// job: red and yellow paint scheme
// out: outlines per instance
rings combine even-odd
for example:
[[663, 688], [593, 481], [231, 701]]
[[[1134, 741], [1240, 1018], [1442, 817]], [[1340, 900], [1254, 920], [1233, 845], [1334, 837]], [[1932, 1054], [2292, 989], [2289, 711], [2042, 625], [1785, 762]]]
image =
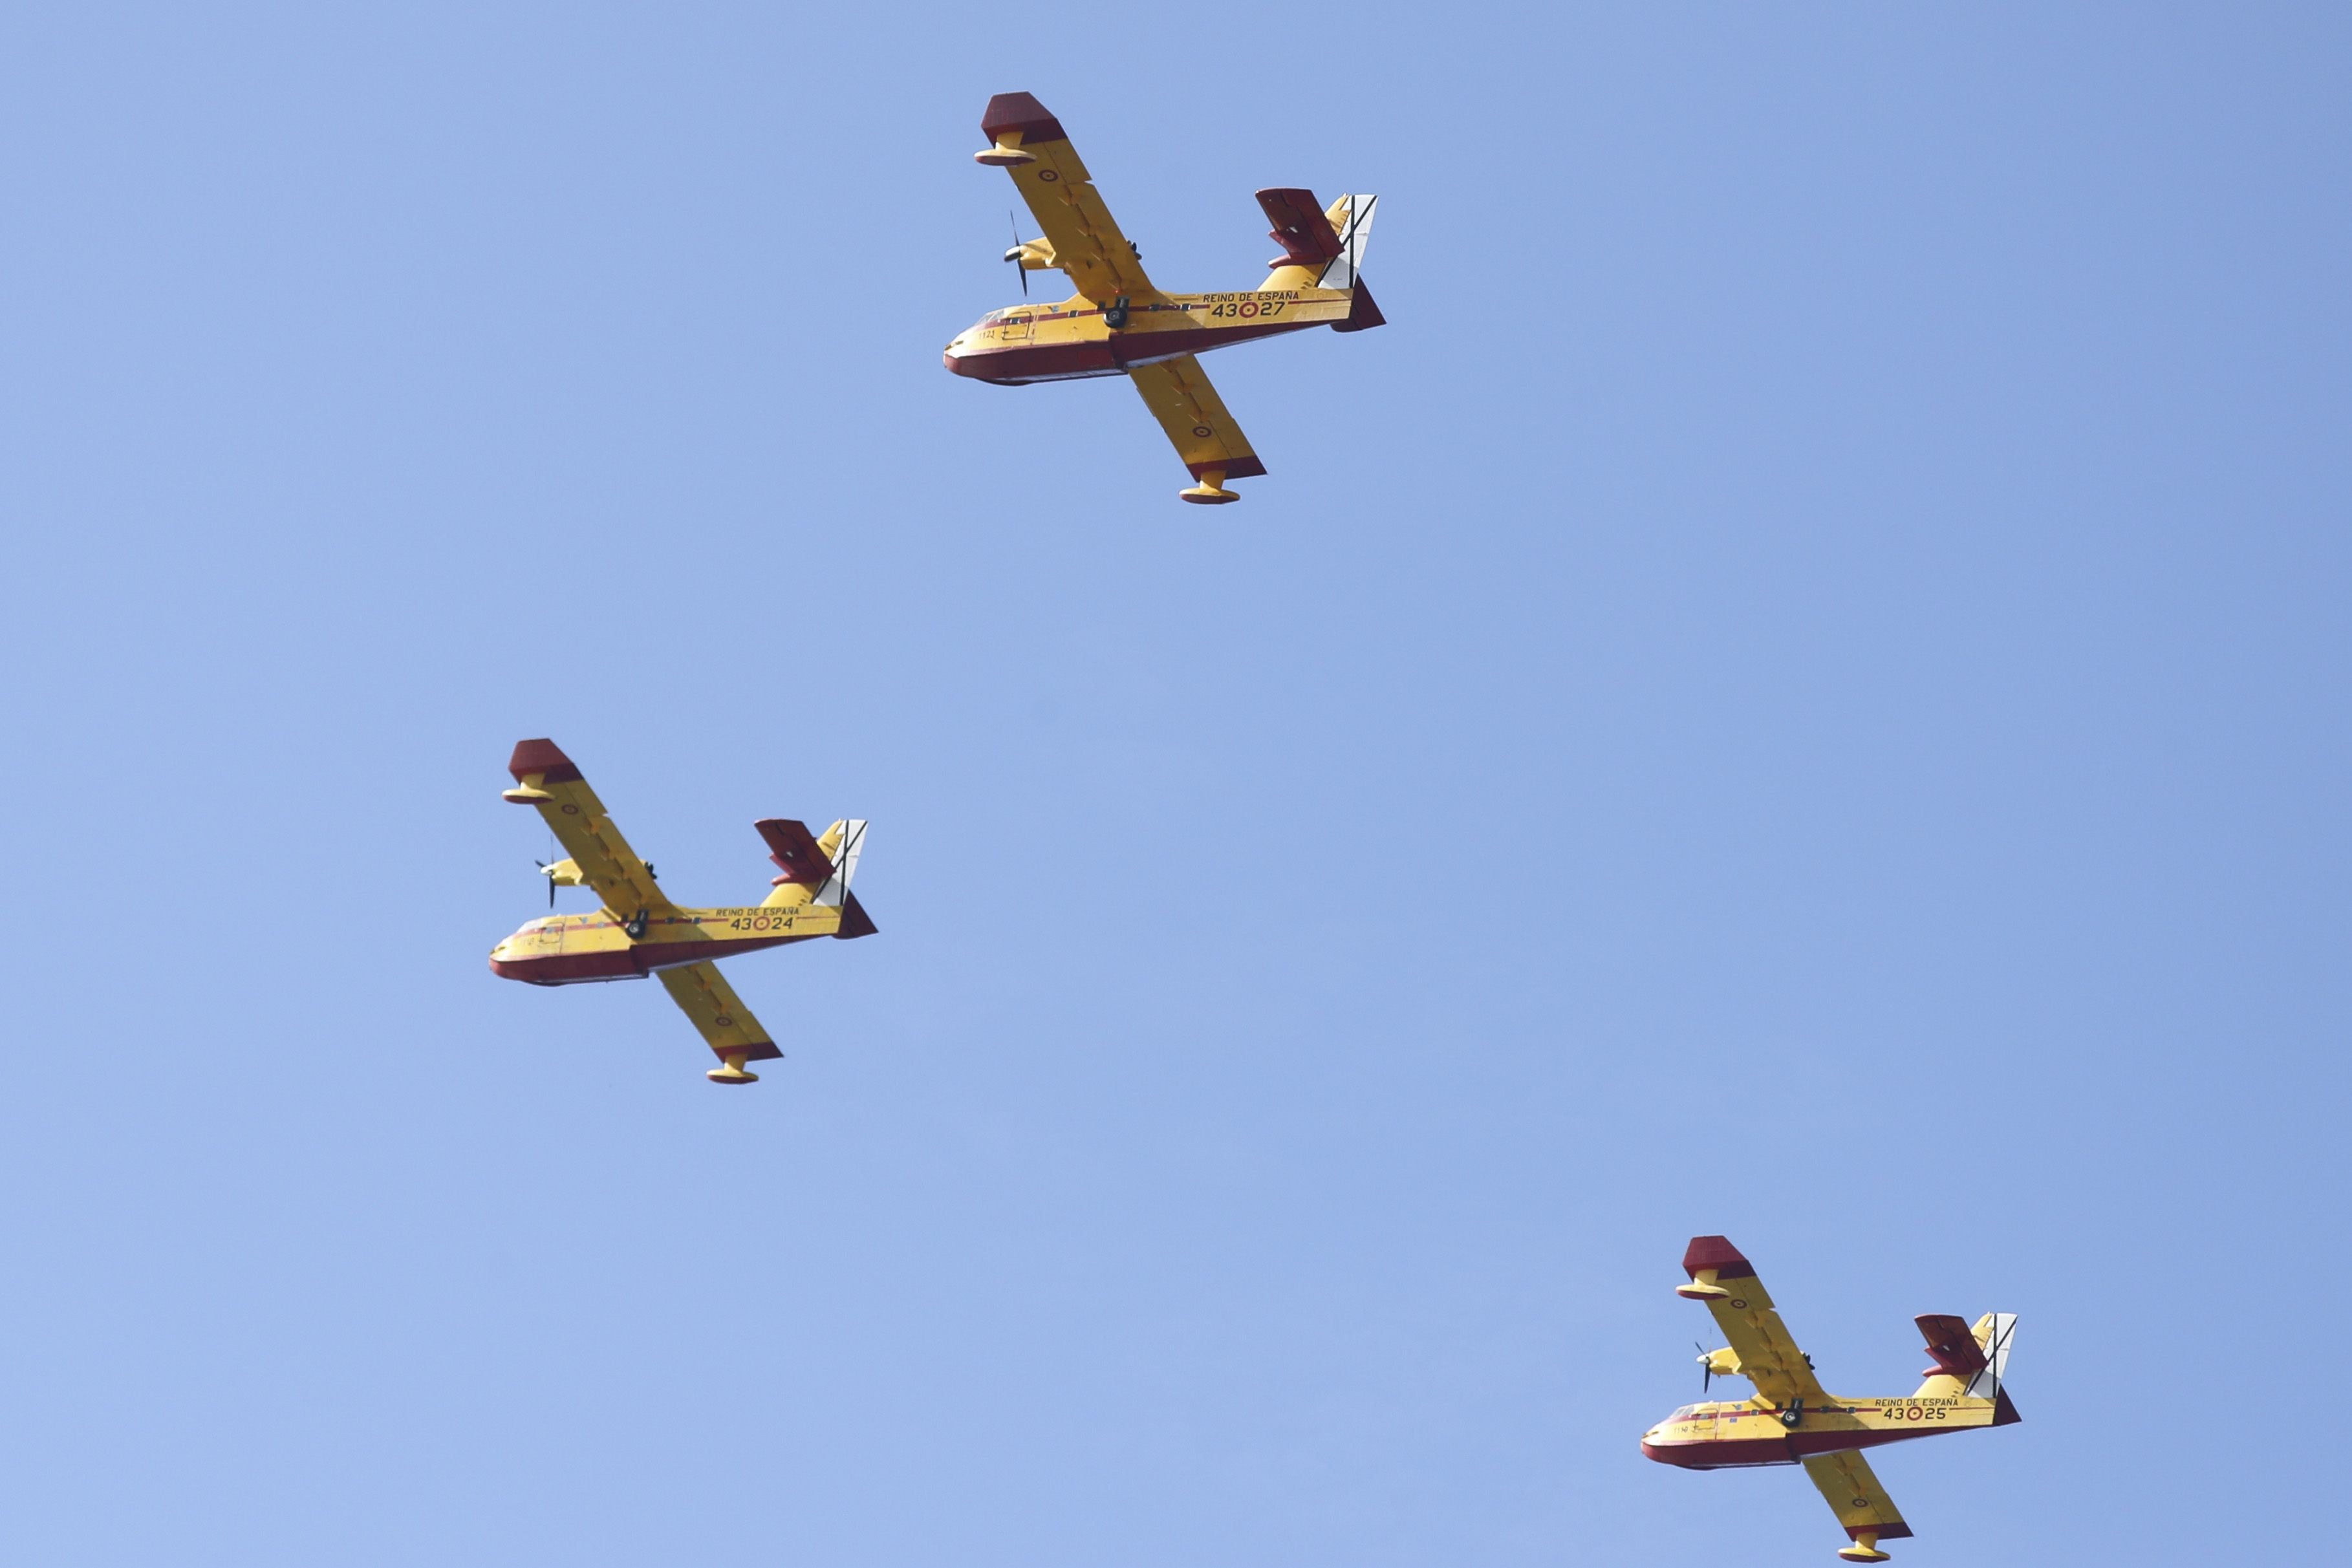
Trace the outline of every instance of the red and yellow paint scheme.
[[757, 1082], [745, 1064], [782, 1055], [715, 967], [718, 959], [818, 937], [856, 938], [877, 929], [849, 889], [867, 827], [863, 820], [838, 821], [820, 838], [797, 821], [772, 819], [755, 823], [780, 871], [762, 903], [747, 906], [685, 909], [671, 903], [656, 883], [653, 868], [628, 846], [575, 764], [549, 738], [519, 741], [509, 764], [515, 785], [502, 799], [537, 808], [568, 856], [541, 869], [554, 886], [588, 886], [603, 902], [593, 915], [551, 915], [524, 925], [492, 949], [488, 967], [499, 977], [544, 986], [657, 977], [722, 1062], [706, 1076], [726, 1085]]
[[1376, 196], [1346, 194], [1325, 209], [1306, 189], [1270, 189], [1256, 193], [1282, 251], [1255, 291], [1168, 295], [1156, 287], [1140, 265], [1140, 252], [1119, 230], [1059, 122], [1030, 94], [1014, 92], [992, 98], [981, 126], [992, 145], [973, 155], [982, 164], [1006, 169], [1044, 234], [1017, 243], [1004, 256], [1026, 271], [1057, 269], [1066, 272], [1077, 292], [1066, 301], [1014, 306], [991, 312], [947, 345], [944, 364], [956, 374], [1005, 385], [1122, 374], [1130, 377], [1197, 483], [1180, 493], [1186, 501], [1211, 505], [1237, 499], [1225, 482], [1267, 472], [1202, 370], [1197, 356], [1213, 349], [1318, 326], [1349, 333], [1383, 325], [1385, 320], [1357, 273], [1376, 211]]
[[1643, 1436], [1642, 1450], [1650, 1459], [1694, 1469], [1801, 1463], [1851, 1538], [1837, 1555], [1851, 1562], [1886, 1562], [1878, 1542], [1913, 1535], [1859, 1450], [1913, 1438], [2016, 1423], [2021, 1419], [2002, 1385], [2016, 1320], [2014, 1314], [1987, 1313], [1972, 1325], [1955, 1316], [1917, 1317], [1931, 1362], [1920, 1388], [1908, 1396], [1853, 1398], [1828, 1394], [1787, 1331], [1754, 1269], [1726, 1237], [1693, 1238], [1683, 1262], [1689, 1281], [1676, 1293], [1706, 1303], [1729, 1344], [1702, 1356], [1704, 1385], [1718, 1376], [1744, 1375], [1757, 1390], [1749, 1400], [1685, 1405]]

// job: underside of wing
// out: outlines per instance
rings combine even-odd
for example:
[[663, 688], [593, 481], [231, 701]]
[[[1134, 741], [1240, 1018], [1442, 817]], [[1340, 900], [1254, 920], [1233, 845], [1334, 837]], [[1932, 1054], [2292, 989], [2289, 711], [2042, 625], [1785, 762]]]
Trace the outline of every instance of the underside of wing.
[[1801, 1399], [1809, 1403], [1825, 1403], [1828, 1396], [1804, 1356], [1793, 1342], [1775, 1310], [1759, 1291], [1707, 1303], [1719, 1329], [1739, 1359], [1739, 1373], [1751, 1380], [1759, 1395], [1783, 1407]]
[[1202, 482], [1202, 492], [1185, 492], [1188, 498], [1231, 499], [1231, 493], [1221, 490], [1222, 481], [1262, 476], [1266, 472], [1195, 358], [1190, 354], [1152, 364], [1129, 368], [1131, 380], [1195, 479]]
[[982, 162], [1005, 168], [1039, 225], [1051, 253], [1050, 265], [1066, 272], [1080, 295], [1099, 305], [1124, 297], [1135, 307], [1163, 300], [1141, 267], [1139, 249], [1123, 235], [1058, 121], [1029, 93], [999, 94], [991, 99], [981, 126], [992, 145], [975, 155]]
[[656, 971], [667, 992], [692, 1021], [716, 1056], [731, 1064], [780, 1058], [782, 1054], [712, 963], [704, 962]]
[[1882, 1487], [1870, 1466], [1858, 1452], [1845, 1451], [1814, 1456], [1804, 1460], [1804, 1468], [1853, 1540], [1867, 1547], [1877, 1540], [1909, 1538], [1913, 1533]]
[[650, 868], [630, 847], [574, 763], [550, 739], [519, 741], [510, 759], [509, 770], [518, 786], [503, 795], [509, 801], [536, 806], [577, 870], [579, 881], [593, 888], [609, 910], [625, 920], [641, 913], [659, 915], [674, 908], [656, 885]]
[[1680, 1294], [1704, 1301], [1739, 1361], [1738, 1373], [1751, 1380], [1759, 1395], [1781, 1407], [1801, 1399], [1813, 1405], [1828, 1399], [1808, 1360], [1793, 1341], [1752, 1266], [1725, 1237], [1693, 1238], [1683, 1264], [1693, 1283], [1677, 1289]]

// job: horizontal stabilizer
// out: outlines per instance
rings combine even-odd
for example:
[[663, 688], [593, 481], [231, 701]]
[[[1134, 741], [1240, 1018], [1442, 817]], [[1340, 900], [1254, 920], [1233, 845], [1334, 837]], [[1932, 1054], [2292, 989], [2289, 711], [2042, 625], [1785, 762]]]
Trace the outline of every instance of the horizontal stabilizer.
[[1950, 1376], [1965, 1385], [1988, 1365], [1988, 1358], [1966, 1321], [1953, 1315], [1923, 1315], [1914, 1320], [1924, 1338], [1933, 1364], [1922, 1371], [1922, 1377]]
[[776, 880], [777, 883], [821, 886], [832, 877], [835, 867], [804, 823], [795, 820], [766, 819], [754, 824], [771, 849], [771, 858], [782, 873]]
[[1274, 226], [1269, 235], [1283, 248], [1284, 256], [1268, 264], [1273, 267], [1303, 267], [1319, 274], [1325, 265], [1341, 253], [1341, 238], [1309, 191], [1302, 189], [1269, 189], [1257, 192], [1255, 196]]

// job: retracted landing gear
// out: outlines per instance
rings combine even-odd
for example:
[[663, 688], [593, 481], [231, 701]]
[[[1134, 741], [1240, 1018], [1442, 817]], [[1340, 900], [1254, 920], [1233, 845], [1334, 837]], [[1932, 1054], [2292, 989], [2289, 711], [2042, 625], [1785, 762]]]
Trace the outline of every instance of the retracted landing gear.
[[623, 926], [625, 933], [632, 941], [642, 940], [648, 925], [649, 911], [640, 908]]
[[1801, 1425], [1803, 1412], [1802, 1400], [1800, 1398], [1792, 1401], [1789, 1407], [1779, 1412], [1779, 1419], [1785, 1427], [1793, 1429]]
[[1104, 311], [1105, 326], [1112, 331], [1124, 330], [1129, 324], [1129, 300], [1128, 296], [1118, 296]]

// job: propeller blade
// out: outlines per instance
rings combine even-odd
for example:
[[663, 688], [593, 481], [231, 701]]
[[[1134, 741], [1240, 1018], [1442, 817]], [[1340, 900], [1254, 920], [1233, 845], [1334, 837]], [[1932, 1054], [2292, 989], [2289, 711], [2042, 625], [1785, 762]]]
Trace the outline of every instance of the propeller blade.
[[1706, 1351], [1704, 1346], [1697, 1342], [1694, 1342], [1700, 1354], [1697, 1358], [1703, 1366], [1703, 1382], [1702, 1388], [1703, 1396], [1711, 1388], [1712, 1358]]
[[1027, 295], [1026, 275], [1028, 268], [1020, 261], [1023, 244], [1019, 235], [1019, 227], [1015, 212], [1008, 209], [1008, 223], [1013, 240], [1013, 248], [1008, 253], [1007, 259], [1014, 264], [1019, 276], [1021, 289], [1025, 301]]

